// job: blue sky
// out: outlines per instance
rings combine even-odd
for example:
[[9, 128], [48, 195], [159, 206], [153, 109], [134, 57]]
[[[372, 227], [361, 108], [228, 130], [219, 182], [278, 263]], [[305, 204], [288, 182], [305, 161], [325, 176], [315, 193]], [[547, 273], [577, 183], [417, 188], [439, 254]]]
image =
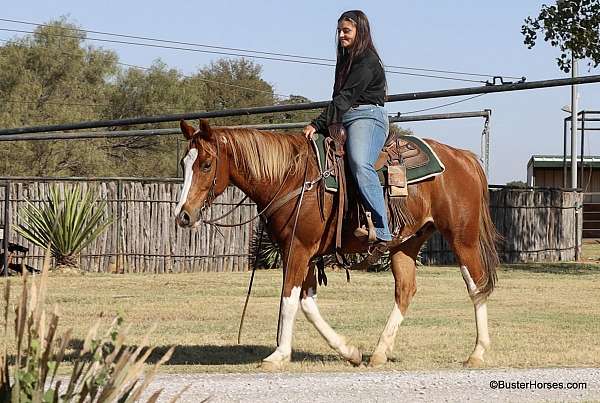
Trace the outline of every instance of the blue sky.
[[[559, 52], [542, 41], [530, 51], [524, 46], [520, 28], [525, 17], [537, 14], [543, 2], [526, 0], [490, 1], [299, 1], [244, 1], [194, 2], [178, 0], [115, 1], [89, 2], [69, 0], [55, 1], [20, 0], [2, 8], [1, 17], [36, 22], [45, 22], [64, 15], [86, 29], [145, 36], [215, 45], [328, 58], [334, 58], [334, 36], [337, 18], [344, 10], [357, 8], [364, 10], [370, 20], [376, 45], [385, 63], [391, 65], [524, 77], [529, 81], [567, 77], [558, 69], [555, 60]], [[526, 163], [532, 154], [562, 154], [562, 121], [566, 114], [559, 109], [570, 101], [570, 87], [487, 95], [455, 105], [426, 112], [435, 113], [492, 109], [490, 183], [502, 184], [512, 180], [526, 180]], [[263, 66], [263, 75], [279, 94], [301, 94], [313, 100], [327, 100], [331, 94], [333, 70], [329, 67], [256, 60]], [[158, 58], [188, 74], [216, 59], [215, 55], [121, 45], [95, 43], [118, 52], [122, 62], [148, 66]], [[483, 119], [464, 119], [455, 121], [422, 122], [403, 125], [422, 137], [429, 137], [479, 153]], [[389, 94], [474, 86], [482, 84], [388, 74]], [[462, 99], [454, 98], [386, 104], [390, 113], [405, 112], [436, 106]], [[600, 110], [600, 84], [579, 86], [581, 109]], [[600, 154], [600, 140], [595, 140], [592, 131], [586, 141], [586, 154]], [[580, 74], [600, 74], [600, 68], [589, 71], [585, 63], [580, 63]], [[18, 25], [0, 22], [0, 28], [28, 29]], [[0, 32], [0, 39], [8, 39], [11, 34]]]

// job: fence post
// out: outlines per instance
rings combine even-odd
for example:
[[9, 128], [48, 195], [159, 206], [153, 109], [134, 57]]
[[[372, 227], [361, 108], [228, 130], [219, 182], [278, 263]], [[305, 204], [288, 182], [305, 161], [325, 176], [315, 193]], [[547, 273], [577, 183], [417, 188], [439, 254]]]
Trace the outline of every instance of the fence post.
[[[575, 198], [575, 257], [575, 261], [579, 261], [581, 253], [582, 239], [583, 218], [582, 214], [583, 206], [583, 197], [579, 200], [580, 193], [574, 190]], [[579, 229], [581, 225], [581, 230]]]
[[4, 254], [3, 258], [4, 276], [7, 277], [8, 275], [8, 264], [9, 246], [10, 224], [10, 181], [6, 181], [4, 184], [4, 213], [3, 244]]
[[[121, 255], [121, 222], [121, 209], [123, 201], [122, 190], [122, 181], [117, 179], [117, 201], [116, 210], [117, 232], [115, 241], [116, 243], [116, 272], [121, 273], [122, 256]], [[124, 266], [123, 269], [124, 272]]]

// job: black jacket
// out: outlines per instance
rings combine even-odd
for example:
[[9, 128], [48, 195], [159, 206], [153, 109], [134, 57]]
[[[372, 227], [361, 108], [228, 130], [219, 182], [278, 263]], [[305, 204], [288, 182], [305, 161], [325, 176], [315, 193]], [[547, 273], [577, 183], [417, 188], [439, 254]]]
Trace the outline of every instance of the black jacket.
[[367, 50], [362, 56], [355, 59], [352, 66], [349, 74], [341, 89], [333, 92], [332, 100], [319, 116], [311, 122], [318, 132], [326, 133], [329, 125], [333, 123], [341, 123], [343, 115], [353, 106], [365, 104], [374, 104], [383, 106], [386, 93], [386, 81], [383, 67], [377, 55], [372, 50]]

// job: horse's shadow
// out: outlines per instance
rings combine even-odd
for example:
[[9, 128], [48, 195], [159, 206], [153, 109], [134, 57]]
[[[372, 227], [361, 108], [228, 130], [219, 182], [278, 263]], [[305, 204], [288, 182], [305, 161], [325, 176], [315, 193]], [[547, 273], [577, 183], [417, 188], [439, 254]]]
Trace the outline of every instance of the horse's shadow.
[[[256, 364], [266, 357], [274, 351], [274, 347], [262, 345], [228, 345], [224, 346], [212, 345], [176, 345], [173, 353], [170, 359], [162, 365], [233, 365]], [[337, 360], [337, 355], [315, 354], [303, 351], [294, 351], [292, 355], [292, 361], [298, 361], [321, 362]], [[65, 355], [65, 360], [69, 361], [74, 360], [79, 356], [79, 352], [83, 346], [83, 340], [79, 339], [72, 339], [69, 344], [68, 349], [72, 352]], [[146, 362], [150, 364], [157, 363], [172, 346], [159, 346], [154, 348]], [[137, 348], [137, 345], [127, 345], [127, 347], [133, 348]]]

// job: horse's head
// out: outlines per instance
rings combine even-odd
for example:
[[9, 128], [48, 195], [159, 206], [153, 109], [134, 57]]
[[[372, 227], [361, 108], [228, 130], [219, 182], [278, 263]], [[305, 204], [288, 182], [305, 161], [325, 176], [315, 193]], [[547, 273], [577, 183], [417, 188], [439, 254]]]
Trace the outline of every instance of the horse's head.
[[189, 141], [185, 156], [181, 161], [184, 175], [184, 181], [180, 199], [175, 211], [177, 225], [184, 227], [195, 227], [201, 223], [203, 210], [210, 205], [215, 198], [225, 190], [229, 183], [229, 176], [228, 165], [225, 160], [225, 145], [227, 141], [225, 137], [219, 138], [212, 131], [207, 120], [202, 119], [198, 130], [181, 120], [180, 127], [184, 136]]

